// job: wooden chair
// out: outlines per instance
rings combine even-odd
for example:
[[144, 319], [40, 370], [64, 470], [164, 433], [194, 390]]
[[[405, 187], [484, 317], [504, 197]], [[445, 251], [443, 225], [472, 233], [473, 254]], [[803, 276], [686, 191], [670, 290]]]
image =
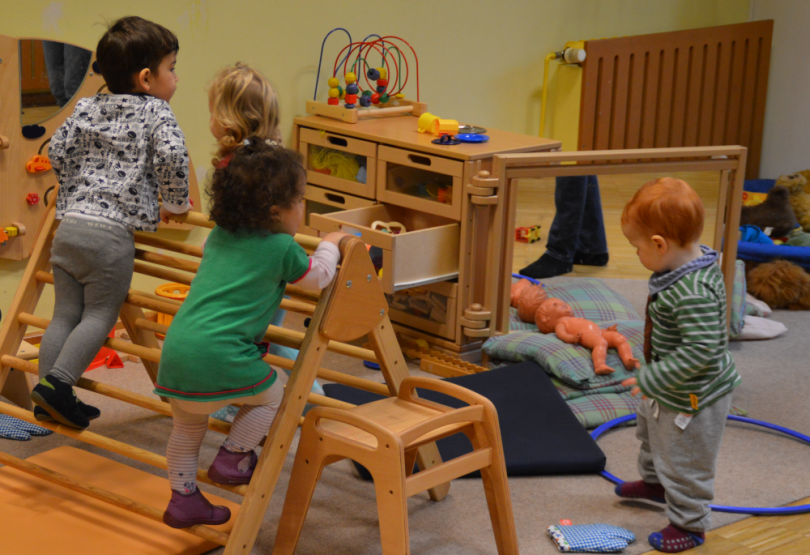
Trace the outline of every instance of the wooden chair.
[[[322, 407], [312, 408], [305, 419], [275, 543], [274, 555], [293, 555], [315, 487], [324, 466], [348, 458], [361, 464], [373, 475], [378, 509], [383, 555], [410, 554], [407, 497], [477, 470], [481, 472], [499, 555], [518, 555], [518, 548], [497, 414], [491, 401], [462, 387], [430, 378], [408, 377], [402, 382], [397, 396], [344, 410]], [[465, 433], [472, 444], [474, 451], [413, 475], [417, 447], [457, 433]], [[468, 404], [465, 408], [455, 409], [416, 397], [415, 388], [433, 390], [456, 398]]]

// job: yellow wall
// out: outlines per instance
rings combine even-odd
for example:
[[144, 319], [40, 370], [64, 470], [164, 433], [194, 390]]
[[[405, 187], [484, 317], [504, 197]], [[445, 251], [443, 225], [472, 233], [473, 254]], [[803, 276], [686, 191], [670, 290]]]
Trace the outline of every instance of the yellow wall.
[[[431, 112], [467, 123], [537, 135], [544, 55], [571, 40], [650, 33], [747, 21], [749, 0], [425, 0], [356, 2], [300, 0], [273, 3], [266, 0], [82, 0], [28, 0], [0, 2], [0, 34], [54, 39], [94, 48], [105, 28], [103, 23], [132, 13], [160, 23], [177, 33], [181, 47], [178, 59], [179, 88], [172, 102], [202, 182], [212, 147], [205, 92], [207, 82], [217, 69], [238, 60], [251, 64], [268, 75], [277, 87], [282, 107], [281, 125], [288, 139], [293, 117], [304, 113], [305, 100], [312, 97], [322, 37], [331, 29], [340, 26], [348, 28], [356, 41], [372, 33], [397, 35], [412, 43], [420, 58], [420, 91]], [[25, 264], [0, 260], [0, 310], [6, 313]], [[321, 100], [325, 95], [325, 77], [345, 39], [336, 32], [327, 44], [321, 76]], [[553, 79], [549, 89], [549, 105], [554, 105], [556, 85]], [[45, 302], [40, 313], [50, 313], [50, 302]], [[192, 234], [188, 241], [199, 242], [202, 236]]]

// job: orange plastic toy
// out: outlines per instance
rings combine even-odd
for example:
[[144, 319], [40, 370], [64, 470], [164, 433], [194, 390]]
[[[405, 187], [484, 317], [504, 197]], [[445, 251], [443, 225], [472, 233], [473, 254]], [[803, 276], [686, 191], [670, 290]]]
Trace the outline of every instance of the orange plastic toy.
[[52, 166], [47, 156], [39, 155], [39, 154], [33, 156], [26, 165], [26, 170], [30, 173], [41, 173], [52, 169]]
[[558, 338], [567, 343], [580, 345], [592, 350], [592, 357], [595, 373], [599, 375], [611, 374], [615, 370], [605, 363], [607, 348], [616, 348], [620, 358], [627, 370], [640, 369], [640, 362], [633, 355], [632, 350], [625, 337], [617, 331], [615, 326], [602, 330], [598, 325], [591, 321], [583, 318], [574, 317], [571, 307], [559, 299], [548, 298], [537, 309], [535, 320], [539, 330], [543, 333], [555, 332]]

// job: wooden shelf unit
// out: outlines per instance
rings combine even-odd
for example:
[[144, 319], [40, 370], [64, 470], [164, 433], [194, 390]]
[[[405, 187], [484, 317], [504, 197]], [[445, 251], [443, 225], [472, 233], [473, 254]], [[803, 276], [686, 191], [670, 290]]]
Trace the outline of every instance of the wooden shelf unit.
[[[533, 153], [558, 150], [561, 145], [558, 141], [491, 129], [487, 131], [488, 141], [451, 146], [432, 144], [435, 135], [417, 133], [417, 117], [407, 116], [363, 120], [351, 124], [319, 116], [297, 117], [294, 121], [293, 137], [295, 148], [306, 158], [308, 171], [307, 222], [298, 232], [314, 234], [340, 229], [344, 224], [359, 231], [365, 241], [384, 249], [382, 287], [388, 293], [410, 287], [438, 287], [443, 283], [452, 294], [447, 305], [448, 313], [444, 324], [393, 309], [390, 315], [398, 329], [409, 337], [424, 338], [434, 346], [468, 360], [477, 360], [483, 340], [497, 333], [509, 331], [497, 320], [499, 292], [505, 278], [500, 266], [505, 239], [513, 237], [514, 231], [509, 229], [505, 192], [491, 176], [493, 156], [501, 154]], [[312, 170], [309, 161], [312, 144], [364, 157], [366, 165], [366, 184], [338, 178]], [[409, 241], [404, 235], [398, 243], [371, 229], [372, 214], [397, 214], [416, 223], [408, 230], [426, 241]], [[436, 185], [431, 185], [427, 195], [421, 180], [431, 181], [444, 188], [442, 203], [436, 196]], [[368, 206], [368, 201], [386, 206], [375, 208]], [[318, 206], [328, 205], [328, 211], [318, 212]]]

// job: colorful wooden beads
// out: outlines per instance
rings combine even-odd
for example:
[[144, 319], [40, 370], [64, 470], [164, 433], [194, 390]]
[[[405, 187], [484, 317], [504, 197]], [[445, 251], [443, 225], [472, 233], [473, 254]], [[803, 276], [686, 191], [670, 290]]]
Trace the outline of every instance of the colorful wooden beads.
[[339, 105], [339, 100], [343, 95], [343, 89], [339, 86], [339, 82], [338, 78], [332, 76], [327, 83], [330, 88], [328, 92], [328, 105]]

